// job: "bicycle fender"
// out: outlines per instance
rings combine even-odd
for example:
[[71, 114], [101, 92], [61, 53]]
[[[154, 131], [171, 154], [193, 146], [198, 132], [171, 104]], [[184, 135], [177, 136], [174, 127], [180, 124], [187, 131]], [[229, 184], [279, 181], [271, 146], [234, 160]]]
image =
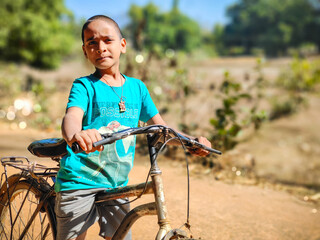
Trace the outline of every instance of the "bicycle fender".
[[3, 183], [0, 190], [0, 202], [4, 193], [5, 194], [7, 192], [8, 186], [10, 187], [15, 182], [19, 180], [20, 178], [21, 180], [21, 174], [14, 174], [10, 176], [3, 182]]

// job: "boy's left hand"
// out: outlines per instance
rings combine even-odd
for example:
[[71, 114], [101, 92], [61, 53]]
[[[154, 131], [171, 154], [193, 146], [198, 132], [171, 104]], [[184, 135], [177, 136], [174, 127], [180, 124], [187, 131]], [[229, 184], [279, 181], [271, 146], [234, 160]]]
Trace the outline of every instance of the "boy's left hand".
[[[192, 155], [201, 156], [206, 156], [210, 153], [206, 150], [198, 148], [197, 149], [191, 148], [193, 149], [188, 149], [189, 151]], [[206, 146], [211, 148], [211, 143], [207, 138], [200, 136], [201, 137], [197, 138], [197, 141], [202, 144]]]

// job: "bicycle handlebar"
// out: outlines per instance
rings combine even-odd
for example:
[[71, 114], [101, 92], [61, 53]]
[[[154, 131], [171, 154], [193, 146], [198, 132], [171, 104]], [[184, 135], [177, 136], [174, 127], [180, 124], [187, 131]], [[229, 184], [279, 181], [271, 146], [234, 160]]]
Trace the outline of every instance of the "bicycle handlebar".
[[[209, 151], [209, 152], [221, 155], [222, 153], [216, 149], [210, 148], [200, 143], [193, 139], [191, 139], [176, 132], [176, 131], [169, 127], [161, 125], [149, 125], [151, 126], [133, 128], [129, 128], [118, 132], [112, 133], [101, 134], [103, 140], [93, 143], [94, 148], [102, 145], [110, 144], [116, 141], [127, 137], [133, 135], [153, 133], [154, 134], [161, 134], [169, 138], [175, 138], [183, 142], [186, 147], [193, 148], [200, 148]], [[83, 151], [77, 142], [72, 143], [72, 152], [78, 153]]]

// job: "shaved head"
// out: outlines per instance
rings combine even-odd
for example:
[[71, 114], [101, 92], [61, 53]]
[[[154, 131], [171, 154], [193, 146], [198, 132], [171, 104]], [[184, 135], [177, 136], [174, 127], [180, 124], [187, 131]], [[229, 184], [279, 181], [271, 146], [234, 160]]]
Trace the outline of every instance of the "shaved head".
[[81, 38], [82, 36], [82, 41], [84, 44], [84, 32], [88, 27], [88, 25], [92, 22], [96, 20], [103, 20], [113, 25], [117, 32], [121, 40], [123, 37], [121, 31], [117, 23], [111, 18], [107, 16], [103, 15], [95, 15], [87, 20], [84, 24], [82, 28], [82, 33]]

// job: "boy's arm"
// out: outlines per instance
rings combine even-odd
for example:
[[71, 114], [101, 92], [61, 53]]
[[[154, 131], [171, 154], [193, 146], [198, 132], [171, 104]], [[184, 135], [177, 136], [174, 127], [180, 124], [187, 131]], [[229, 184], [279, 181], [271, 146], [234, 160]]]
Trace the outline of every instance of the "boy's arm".
[[[156, 124], [163, 125], [167, 126], [167, 125], [159, 113], [158, 113], [147, 122], [149, 125]], [[197, 139], [198, 142], [208, 147], [211, 147], [211, 145], [210, 141], [206, 138], [201, 136], [197, 138], [193, 137], [181, 132], [178, 132], [181, 134], [191, 139]], [[209, 154], [209, 152], [203, 149], [191, 150], [189, 148], [189, 152], [194, 155], [203, 156], [205, 156]]]
[[84, 113], [82, 109], [78, 107], [71, 107], [67, 109], [67, 110], [62, 122], [62, 134], [68, 145], [71, 146], [73, 142], [77, 142], [84, 151], [88, 152], [92, 152], [97, 150], [101, 151], [103, 148], [103, 146], [99, 146], [98, 148], [95, 148], [91, 145], [95, 142], [101, 140], [101, 136], [97, 130], [95, 129], [82, 130], [82, 121]]

